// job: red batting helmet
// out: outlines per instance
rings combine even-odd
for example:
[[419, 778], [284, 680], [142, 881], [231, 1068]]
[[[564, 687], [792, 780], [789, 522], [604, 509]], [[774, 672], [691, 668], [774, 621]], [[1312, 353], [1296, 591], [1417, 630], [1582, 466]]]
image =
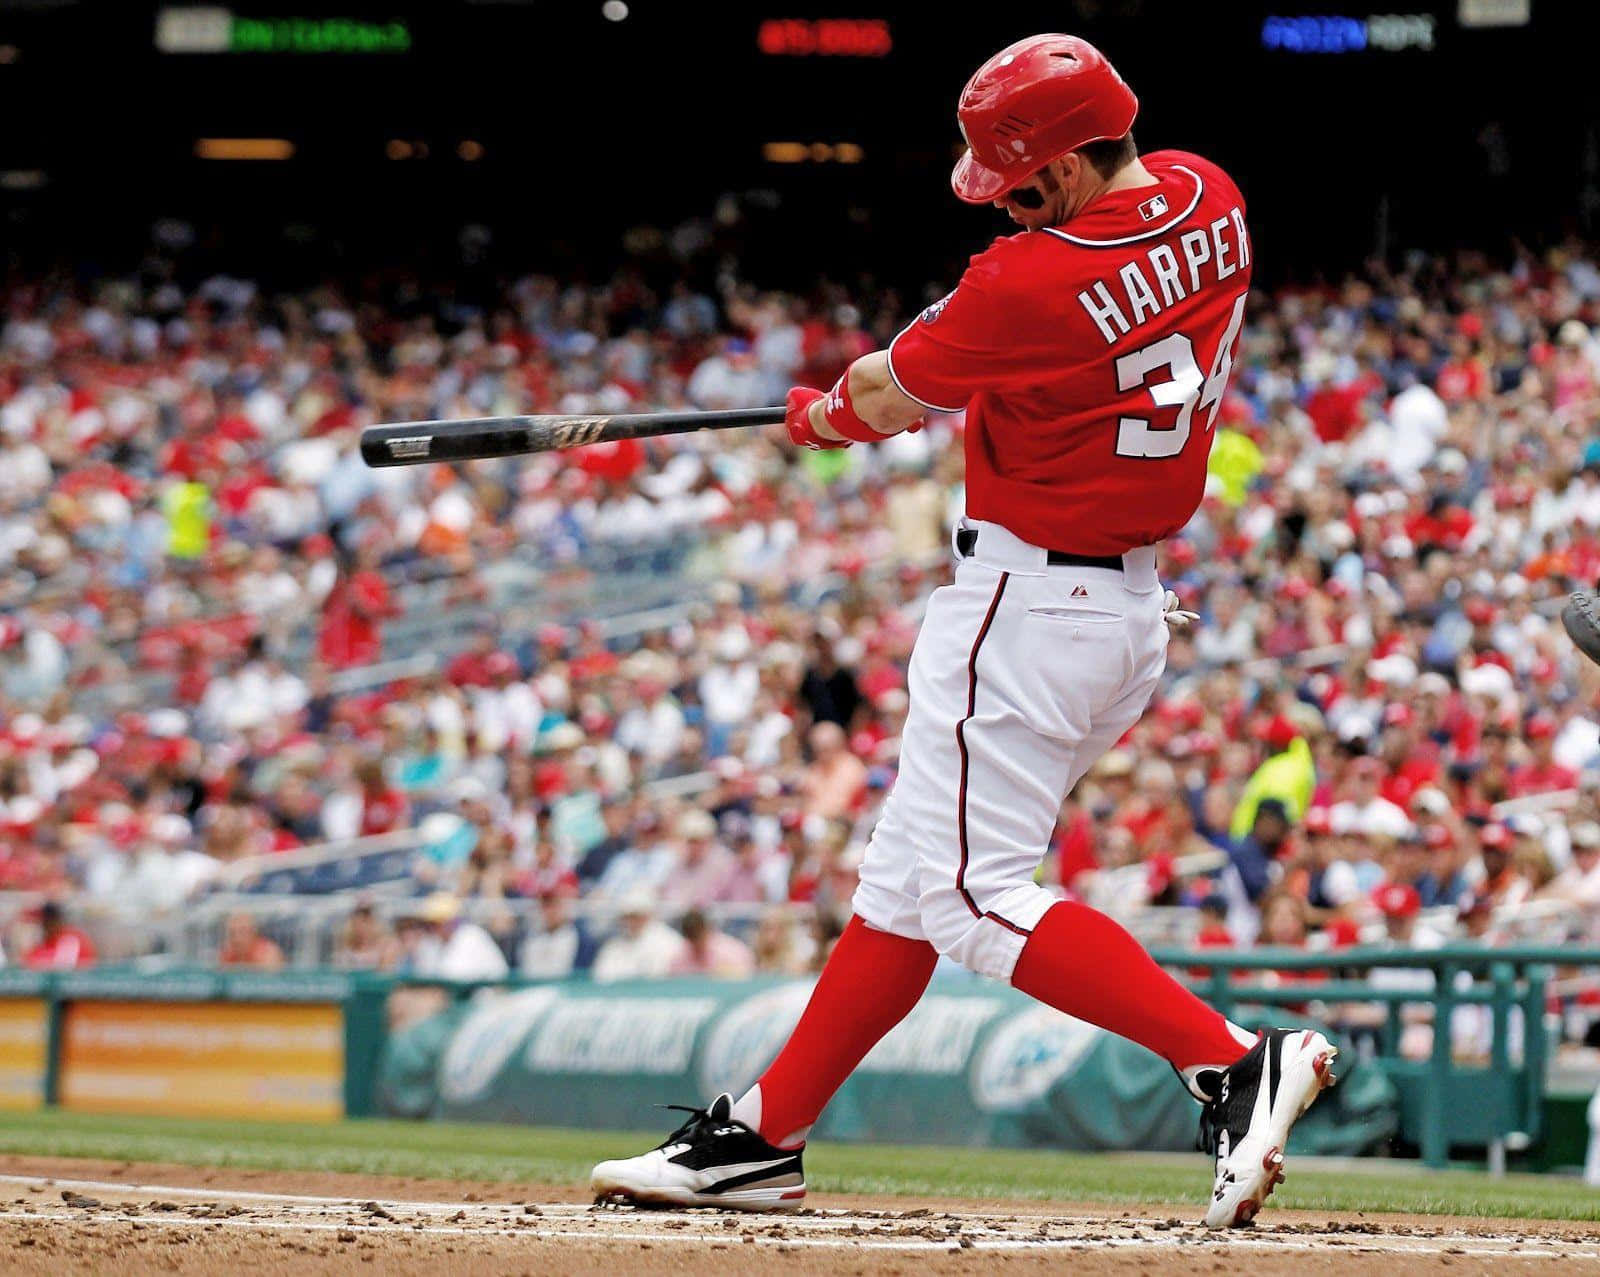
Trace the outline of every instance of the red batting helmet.
[[996, 199], [1054, 159], [1094, 141], [1119, 138], [1128, 132], [1137, 114], [1138, 100], [1101, 52], [1083, 39], [1061, 34], [1043, 34], [1018, 41], [986, 61], [966, 84], [958, 103], [958, 120], [969, 149], [956, 164], [950, 181], [957, 196], [967, 203], [982, 204]]

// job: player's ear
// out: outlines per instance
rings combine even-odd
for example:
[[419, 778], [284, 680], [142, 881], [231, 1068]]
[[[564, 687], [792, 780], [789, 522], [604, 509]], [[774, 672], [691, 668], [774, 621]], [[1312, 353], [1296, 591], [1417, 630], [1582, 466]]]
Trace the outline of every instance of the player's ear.
[[1047, 164], [1041, 174], [1047, 188], [1056, 189], [1073, 190], [1081, 176], [1083, 165], [1083, 158], [1079, 152], [1069, 152]]

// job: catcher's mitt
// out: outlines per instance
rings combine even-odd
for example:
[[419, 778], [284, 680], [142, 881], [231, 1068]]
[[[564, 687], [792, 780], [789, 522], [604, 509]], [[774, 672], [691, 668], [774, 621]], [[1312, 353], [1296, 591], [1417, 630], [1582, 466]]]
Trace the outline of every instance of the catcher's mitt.
[[1600, 665], [1600, 589], [1573, 592], [1562, 613], [1563, 624], [1574, 643], [1593, 661]]

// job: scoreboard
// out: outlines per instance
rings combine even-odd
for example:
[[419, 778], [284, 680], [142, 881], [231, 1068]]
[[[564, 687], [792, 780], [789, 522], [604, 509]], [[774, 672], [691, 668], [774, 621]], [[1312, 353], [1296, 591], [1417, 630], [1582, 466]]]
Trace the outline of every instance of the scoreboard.
[[954, 205], [946, 181], [959, 144], [953, 104], [966, 77], [990, 53], [1029, 31], [1069, 29], [1100, 44], [1140, 95], [1139, 145], [1202, 151], [1236, 175], [1250, 203], [1264, 280], [1277, 271], [1416, 244], [1548, 230], [1600, 210], [1594, 175], [1579, 162], [1600, 135], [1600, 99], [1572, 90], [1552, 112], [1550, 87], [1588, 83], [1586, 5], [1503, 0], [1412, 0], [1389, 11], [1270, 0], [1054, 0], [969, 8], [956, 28], [937, 6], [893, 0], [815, 6], [783, 2], [687, 5], [678, 0], [342, 0], [304, 6], [272, 0], [187, 4], [174, 0], [0, 0], [0, 113], [29, 127], [0, 130], [0, 213], [20, 208], [38, 234], [66, 233], [111, 191], [129, 221], [177, 212], [298, 223], [514, 226], [533, 236], [577, 222], [609, 237], [633, 221], [704, 214], [724, 192], [760, 191], [829, 235], [857, 235], [866, 251], [924, 261], [937, 243], [971, 248], [1005, 227]]

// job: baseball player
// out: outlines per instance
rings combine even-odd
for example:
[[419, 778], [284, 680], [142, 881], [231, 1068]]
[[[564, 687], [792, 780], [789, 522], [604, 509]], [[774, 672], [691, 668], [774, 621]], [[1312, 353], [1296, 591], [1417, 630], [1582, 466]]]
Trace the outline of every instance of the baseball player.
[[851, 917], [790, 1039], [756, 1084], [738, 1099], [723, 1094], [649, 1153], [596, 1166], [591, 1185], [600, 1200], [781, 1210], [804, 1202], [803, 1143], [823, 1107], [860, 1060], [920, 999], [940, 954], [1161, 1054], [1202, 1106], [1201, 1141], [1215, 1156], [1215, 1187], [1205, 1220], [1212, 1226], [1247, 1224], [1280, 1178], [1288, 1130], [1328, 1082], [1335, 1048], [1314, 1030], [1243, 1031], [1167, 975], [1119, 924], [1078, 902], [1061, 900], [1034, 882], [1064, 793], [1138, 720], [1161, 677], [1175, 602], [1157, 578], [1155, 545], [1187, 524], [1203, 496], [1207, 458], [1246, 304], [1253, 254], [1239, 189], [1218, 166], [1184, 151], [1137, 155], [1131, 132], [1138, 100], [1103, 55], [1083, 39], [1052, 33], [1015, 42], [985, 63], [963, 89], [957, 113], [968, 148], [951, 175], [959, 199], [1003, 208], [1022, 229], [973, 258], [957, 287], [879, 351], [856, 360], [829, 393], [791, 389], [787, 426], [795, 444], [846, 448], [919, 427], [926, 411], [965, 412], [967, 513], [954, 533], [955, 582], [933, 593], [909, 665], [910, 706], [896, 783], [865, 853]]

